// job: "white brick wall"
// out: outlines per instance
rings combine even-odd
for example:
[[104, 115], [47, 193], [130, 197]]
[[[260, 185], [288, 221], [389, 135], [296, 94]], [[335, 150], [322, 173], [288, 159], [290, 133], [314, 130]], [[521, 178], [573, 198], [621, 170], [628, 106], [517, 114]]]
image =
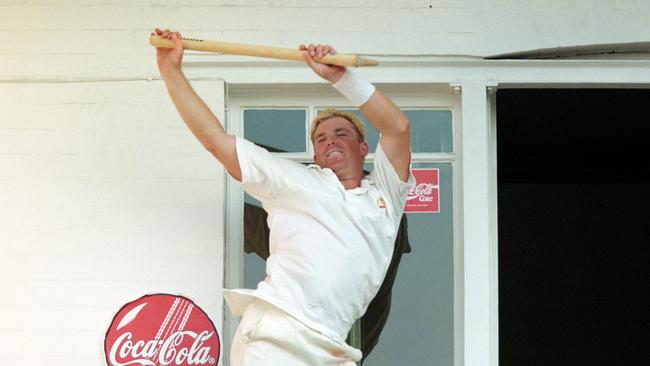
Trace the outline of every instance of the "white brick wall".
[[151, 56], [153, 51], [147, 43], [148, 33], [155, 25], [177, 29], [192, 37], [295, 48], [300, 42], [311, 41], [335, 44], [340, 51], [375, 54], [405, 55], [418, 54], [458, 54], [487, 55], [538, 48], [600, 43], [646, 41], [650, 38], [650, 29], [645, 25], [650, 12], [650, 3], [644, 0], [603, 1], [599, 0], [546, 1], [494, 0], [366, 1], [268, 1], [220, 1], [160, 0], [120, 1], [2, 0], [0, 9], [0, 80], [15, 79], [126, 77], [156, 76], [157, 72]]
[[[161, 82], [129, 82], [0, 84], [0, 188], [0, 345], [0, 364], [27, 365], [94, 365], [103, 363], [102, 341], [113, 316], [123, 304], [147, 293], [164, 292], [182, 294], [196, 301], [220, 328], [222, 314], [221, 299], [223, 244], [223, 173], [216, 160], [196, 142], [175, 112]], [[223, 107], [223, 82], [214, 80], [195, 82], [195, 87], [215, 110]]]

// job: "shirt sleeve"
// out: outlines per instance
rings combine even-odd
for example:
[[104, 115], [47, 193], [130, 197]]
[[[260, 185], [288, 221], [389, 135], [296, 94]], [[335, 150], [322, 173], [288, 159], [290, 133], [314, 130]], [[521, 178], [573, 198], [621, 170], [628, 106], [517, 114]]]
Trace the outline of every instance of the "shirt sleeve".
[[236, 145], [237, 155], [242, 175], [242, 185], [245, 191], [255, 198], [261, 201], [275, 201], [279, 199], [287, 189], [290, 184], [288, 177], [294, 178], [304, 174], [307, 168], [300, 164], [280, 157], [272, 154], [264, 148], [260, 147], [249, 141], [236, 136]]
[[415, 180], [409, 168], [409, 176], [406, 182], [402, 181], [382, 149], [380, 143], [378, 143], [375, 153], [374, 169], [371, 173], [371, 176], [389, 201], [389, 208], [393, 216], [398, 221], [404, 210], [409, 188], [415, 185]]

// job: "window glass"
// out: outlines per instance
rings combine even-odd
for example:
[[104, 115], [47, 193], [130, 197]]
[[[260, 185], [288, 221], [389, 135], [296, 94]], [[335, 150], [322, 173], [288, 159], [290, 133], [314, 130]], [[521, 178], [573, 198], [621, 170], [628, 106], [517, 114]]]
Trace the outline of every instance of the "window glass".
[[453, 366], [453, 324], [454, 314], [453, 237], [453, 174], [451, 163], [414, 163], [412, 167], [422, 169], [435, 168], [439, 170], [439, 213], [407, 213], [408, 227], [408, 240], [411, 251], [403, 254], [392, 292], [392, 301], [390, 313], [378, 344], [370, 354], [363, 366], [424, 365], [436, 365]]
[[306, 152], [306, 124], [307, 110], [271, 109], [248, 109], [244, 111], [244, 138], [264, 147], [273, 152]]
[[413, 153], [442, 153], [453, 152], [452, 114], [450, 110], [404, 110], [411, 123], [411, 127], [410, 138]]
[[260, 281], [263, 281], [266, 275], [265, 270], [266, 264], [264, 259], [259, 256], [268, 249], [267, 237], [262, 229], [266, 221], [266, 214], [262, 207], [260, 202], [248, 194], [244, 192], [244, 248], [245, 252], [244, 257], [244, 288], [255, 289]]
[[[410, 140], [413, 153], [440, 153], [453, 152], [452, 112], [449, 110], [403, 110], [411, 124]], [[379, 138], [379, 134], [359, 110], [341, 109], [353, 113], [363, 121], [366, 129], [366, 142], [368, 143], [370, 152], [375, 152]]]

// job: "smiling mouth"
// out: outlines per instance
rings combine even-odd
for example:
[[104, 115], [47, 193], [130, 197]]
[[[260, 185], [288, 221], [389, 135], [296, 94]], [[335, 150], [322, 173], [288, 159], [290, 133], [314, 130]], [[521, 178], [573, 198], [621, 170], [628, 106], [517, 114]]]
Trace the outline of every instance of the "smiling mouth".
[[335, 151], [332, 151], [327, 154], [326, 155], [327, 158], [341, 156], [343, 155], [342, 151], [337, 150], [333, 150]]

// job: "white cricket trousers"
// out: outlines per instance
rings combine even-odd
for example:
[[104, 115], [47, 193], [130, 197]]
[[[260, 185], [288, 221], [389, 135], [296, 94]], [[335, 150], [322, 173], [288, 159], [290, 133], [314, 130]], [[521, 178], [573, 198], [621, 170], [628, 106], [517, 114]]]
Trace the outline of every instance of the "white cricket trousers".
[[354, 366], [356, 362], [360, 360], [362, 355], [361, 351], [346, 344], [337, 342], [308, 327], [278, 308], [262, 300], [254, 300], [246, 309], [233, 340], [230, 356], [230, 366]]

